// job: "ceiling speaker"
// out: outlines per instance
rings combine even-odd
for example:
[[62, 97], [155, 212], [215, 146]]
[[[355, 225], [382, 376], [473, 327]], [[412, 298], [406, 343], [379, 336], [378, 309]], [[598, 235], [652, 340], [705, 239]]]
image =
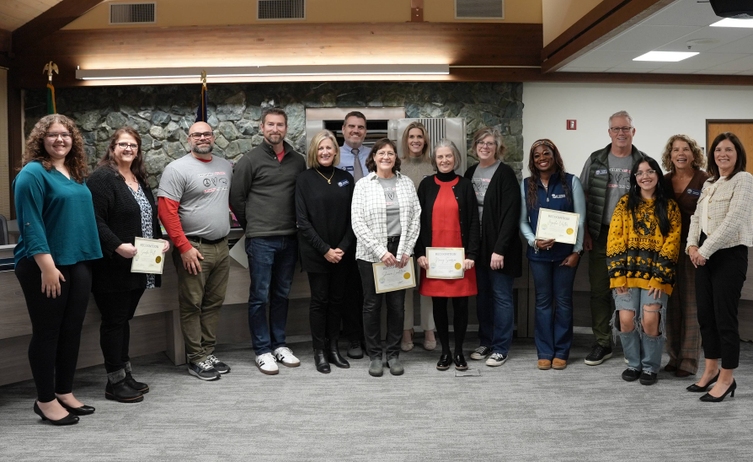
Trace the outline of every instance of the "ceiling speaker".
[[753, 18], [753, 2], [746, 0], [710, 0], [710, 3], [716, 15], [722, 17], [728, 18], [749, 19]]

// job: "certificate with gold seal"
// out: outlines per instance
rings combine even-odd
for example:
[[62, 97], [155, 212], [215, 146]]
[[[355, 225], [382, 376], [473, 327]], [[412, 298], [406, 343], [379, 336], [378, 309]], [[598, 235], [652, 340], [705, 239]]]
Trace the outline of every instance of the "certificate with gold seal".
[[416, 286], [416, 280], [414, 272], [414, 268], [413, 257], [411, 257], [408, 262], [403, 268], [393, 267], [389, 267], [382, 263], [373, 263], [373, 270], [376, 293], [383, 293], [411, 288]]
[[464, 248], [436, 247], [426, 247], [426, 257], [428, 261], [428, 268], [426, 271], [426, 277], [434, 279], [462, 279], [464, 275], [463, 263], [465, 259]]
[[163, 274], [163, 270], [165, 257], [162, 251], [165, 245], [164, 240], [154, 239], [150, 239], [135, 237], [134, 245], [138, 251], [132, 260], [131, 273]]
[[577, 238], [580, 214], [576, 213], [559, 211], [544, 208], [540, 208], [538, 218], [535, 238], [541, 240], [554, 239], [556, 242], [575, 245]]

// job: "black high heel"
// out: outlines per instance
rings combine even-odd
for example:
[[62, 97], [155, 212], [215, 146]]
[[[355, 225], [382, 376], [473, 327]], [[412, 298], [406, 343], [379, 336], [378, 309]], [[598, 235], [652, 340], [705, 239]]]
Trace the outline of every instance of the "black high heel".
[[79, 417], [75, 415], [70, 413], [65, 417], [58, 420], [54, 420], [47, 418], [43, 412], [39, 407], [37, 401], [35, 401], [33, 409], [36, 414], [41, 417], [42, 421], [49, 421], [53, 425], [60, 426], [77, 424], [79, 421]]
[[89, 415], [93, 414], [95, 412], [95, 408], [91, 406], [85, 405], [80, 406], [82, 407], [74, 408], [68, 405], [58, 398], [57, 401], [67, 410], [71, 413], [78, 416]]
[[711, 385], [717, 382], [720, 374], [720, 370], [714, 378], [713, 378], [704, 386], [700, 386], [694, 383], [687, 387], [686, 390], [690, 392], [706, 392]]
[[720, 397], [715, 397], [707, 393], [699, 398], [700, 401], [707, 402], [722, 402], [729, 393], [730, 397], [734, 397], [736, 386], [736, 382], [733, 378], [733, 381], [723, 395], [719, 396]]

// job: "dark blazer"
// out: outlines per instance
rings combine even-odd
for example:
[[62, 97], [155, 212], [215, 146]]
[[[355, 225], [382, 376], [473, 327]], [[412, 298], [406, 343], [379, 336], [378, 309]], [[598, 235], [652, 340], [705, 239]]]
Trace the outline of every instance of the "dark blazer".
[[[481, 235], [480, 258], [476, 264], [481, 264], [489, 268], [492, 252], [504, 256], [504, 267], [499, 271], [512, 277], [520, 277], [522, 273], [522, 245], [519, 233], [519, 225], [521, 202], [520, 185], [512, 168], [502, 162], [497, 169], [491, 180], [485, 196], [481, 224]], [[471, 181], [478, 164], [468, 168], [464, 176]]]
[[[96, 169], [86, 181], [92, 195], [103, 258], [94, 261], [92, 287], [92, 292], [118, 292], [146, 288], [146, 274], [130, 273], [131, 259], [124, 258], [115, 252], [116, 248], [124, 243], [134, 243], [134, 237], [142, 237], [141, 222], [141, 210], [121, 175], [110, 167], [104, 166]], [[152, 208], [152, 231], [154, 239], [162, 239], [162, 234], [157, 214], [157, 206], [150, 188], [147, 184], [141, 182], [141, 187]], [[160, 286], [161, 280], [160, 275], [156, 275], [156, 285]]]
[[[480, 225], [478, 217], [478, 208], [475, 194], [471, 181], [463, 177], [459, 177], [458, 183], [452, 188], [458, 205], [461, 236], [466, 258], [472, 260], [477, 261], [479, 255], [480, 237]], [[416, 258], [426, 255], [426, 247], [432, 247], [432, 231], [433, 209], [440, 187], [435, 181], [436, 174], [422, 179], [417, 192], [422, 211], [421, 216], [421, 231], [414, 250]]]

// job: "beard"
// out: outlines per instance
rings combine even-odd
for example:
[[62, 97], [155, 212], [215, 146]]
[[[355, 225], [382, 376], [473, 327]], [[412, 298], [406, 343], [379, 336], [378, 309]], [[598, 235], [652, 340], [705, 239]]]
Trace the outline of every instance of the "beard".
[[192, 147], [192, 151], [197, 154], [203, 155], [210, 154], [213, 150], [213, 144], [209, 143], [211, 144], [203, 145], [193, 145]]

